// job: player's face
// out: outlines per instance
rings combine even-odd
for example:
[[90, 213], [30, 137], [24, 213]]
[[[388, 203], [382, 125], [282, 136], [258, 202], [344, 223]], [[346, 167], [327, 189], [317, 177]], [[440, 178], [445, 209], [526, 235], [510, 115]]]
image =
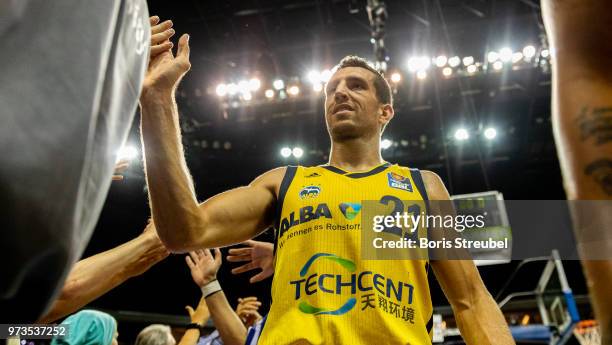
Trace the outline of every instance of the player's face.
[[345, 141], [371, 135], [379, 135], [380, 131], [379, 114], [382, 110], [383, 105], [378, 100], [373, 82], [375, 77], [374, 73], [363, 68], [357, 67], [347, 67], [339, 70], [335, 73], [326, 85], [325, 115], [328, 131], [333, 141]]

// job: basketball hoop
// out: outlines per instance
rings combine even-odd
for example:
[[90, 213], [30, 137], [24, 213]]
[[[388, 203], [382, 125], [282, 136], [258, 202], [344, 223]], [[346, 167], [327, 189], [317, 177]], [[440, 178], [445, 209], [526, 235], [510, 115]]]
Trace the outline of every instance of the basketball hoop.
[[574, 327], [573, 332], [574, 335], [581, 345], [601, 345], [601, 336], [599, 326], [596, 320], [582, 320]]

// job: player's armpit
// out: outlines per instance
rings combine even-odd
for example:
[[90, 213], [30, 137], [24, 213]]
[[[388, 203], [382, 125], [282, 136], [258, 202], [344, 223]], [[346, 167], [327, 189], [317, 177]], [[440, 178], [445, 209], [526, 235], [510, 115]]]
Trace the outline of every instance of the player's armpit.
[[[202, 248], [220, 247], [242, 242], [251, 238], [263, 231], [274, 222], [276, 201], [278, 193], [286, 168], [282, 167], [269, 171], [260, 176], [247, 186], [234, 189], [214, 196], [200, 204], [199, 209], [202, 227], [196, 231], [185, 245], [178, 249], [178, 251], [189, 251]], [[178, 248], [173, 248], [176, 252]]]

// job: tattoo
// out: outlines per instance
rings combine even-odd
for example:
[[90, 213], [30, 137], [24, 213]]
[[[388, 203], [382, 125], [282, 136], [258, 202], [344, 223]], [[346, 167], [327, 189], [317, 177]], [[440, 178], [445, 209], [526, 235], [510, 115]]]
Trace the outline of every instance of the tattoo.
[[592, 176], [595, 180], [602, 188], [605, 193], [612, 196], [612, 160], [608, 159], [601, 159], [596, 161], [595, 161], [588, 165], [587, 166], [584, 171], [586, 175]]
[[587, 107], [583, 107], [576, 119], [576, 123], [580, 130], [581, 137], [580, 138], [582, 142], [592, 137], [595, 139], [595, 144], [600, 145], [604, 144], [612, 140], [612, 107], [594, 108], [591, 110]]

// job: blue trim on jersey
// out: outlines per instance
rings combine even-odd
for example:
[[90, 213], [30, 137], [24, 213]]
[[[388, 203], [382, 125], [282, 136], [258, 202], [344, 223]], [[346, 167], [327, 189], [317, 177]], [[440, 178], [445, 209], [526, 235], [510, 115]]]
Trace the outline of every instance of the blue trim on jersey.
[[371, 176], [381, 172], [387, 169], [391, 164], [387, 162], [374, 168], [369, 171], [365, 172], [350, 173], [334, 166], [328, 165], [322, 165], [321, 167], [335, 173], [352, 178], [361, 178]]
[[279, 190], [279, 194], [276, 206], [276, 210], [275, 217], [276, 218], [275, 223], [276, 233], [274, 237], [274, 248], [273, 253], [276, 254], [277, 246], [277, 238], [280, 232], [280, 224], [282, 209], [284, 201], [287, 191], [293, 180], [297, 171], [297, 166], [287, 166], [286, 171], [280, 186]]

